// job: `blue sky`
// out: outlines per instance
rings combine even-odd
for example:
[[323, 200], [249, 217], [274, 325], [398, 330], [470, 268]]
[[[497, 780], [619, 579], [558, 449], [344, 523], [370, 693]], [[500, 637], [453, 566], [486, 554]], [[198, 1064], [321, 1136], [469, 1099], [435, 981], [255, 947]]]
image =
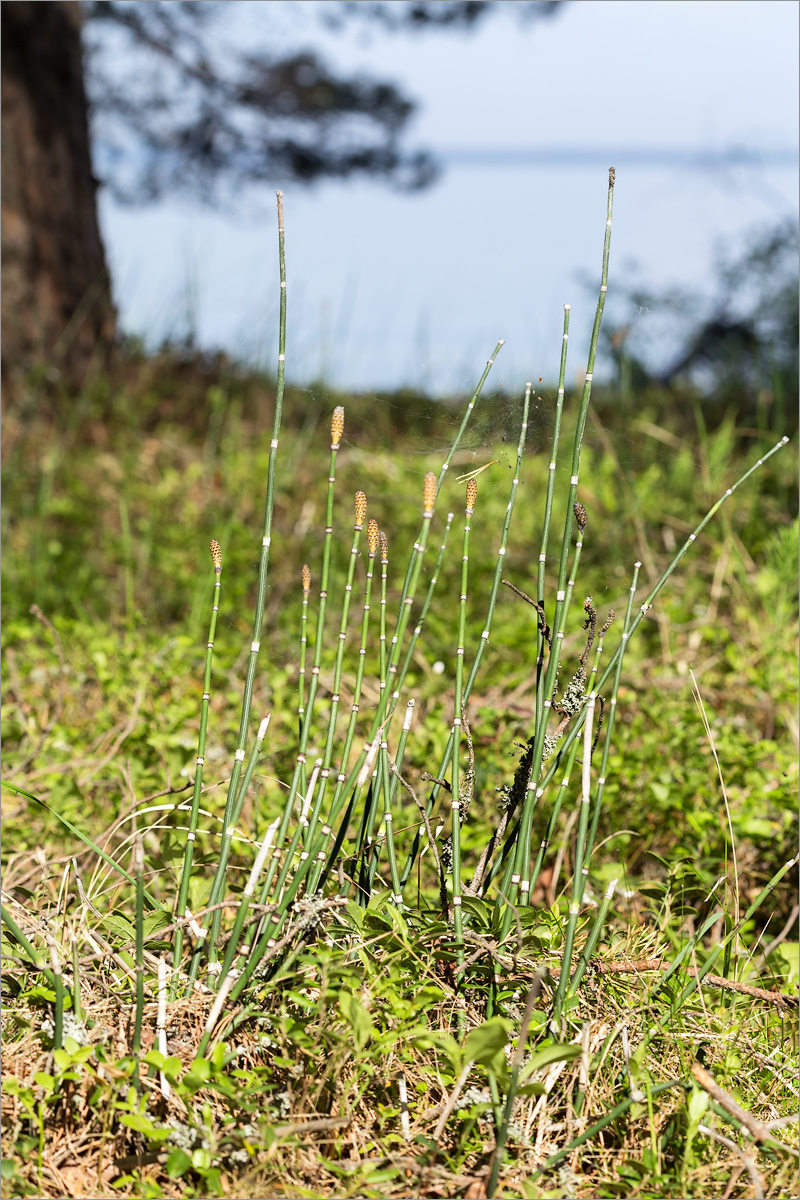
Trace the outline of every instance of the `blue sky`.
[[[508, 341], [498, 366], [508, 385], [557, 372], [563, 303], [573, 310], [572, 372], [580, 369], [594, 303], [581, 279], [598, 280], [605, 212], [606, 165], [618, 166], [609, 302], [613, 318], [626, 321], [621, 288], [635, 279], [655, 291], [671, 286], [709, 289], [715, 257], [740, 247], [751, 232], [797, 214], [798, 70], [798, 4], [784, 0], [572, 0], [555, 19], [525, 25], [502, 13], [471, 34], [390, 35], [362, 30], [332, 36], [315, 19], [324, 4], [235, 1], [227, 5], [219, 32], [235, 46], [261, 40], [280, 49], [313, 46], [341, 69], [392, 79], [420, 104], [406, 143], [441, 153], [447, 165], [441, 181], [425, 193], [402, 197], [375, 183], [328, 183], [309, 190], [285, 184], [289, 309], [287, 370], [298, 383], [320, 378], [343, 388], [368, 389], [414, 384], [439, 392], [468, 388], [499, 336]], [[145, 209], [123, 209], [102, 193], [101, 220], [124, 327], [153, 341], [194, 328], [200, 344], [269, 364], [276, 356], [277, 256], [270, 191], [266, 188], [238, 212], [212, 213], [176, 197]], [[749, 161], [735, 164], [726, 157], [736, 149], [749, 151]], [[614, 310], [614, 281], [621, 290]]]

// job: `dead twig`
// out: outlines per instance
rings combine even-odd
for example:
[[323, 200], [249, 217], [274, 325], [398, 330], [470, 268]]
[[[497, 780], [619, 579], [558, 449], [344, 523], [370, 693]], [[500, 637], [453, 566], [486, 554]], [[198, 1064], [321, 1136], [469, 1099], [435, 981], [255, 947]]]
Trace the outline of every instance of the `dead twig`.
[[[702, 979], [702, 984], [750, 996], [783, 1009], [796, 1011], [800, 1006], [798, 997], [772, 991], [711, 974], [705, 974]], [[661, 959], [649, 959], [629, 962], [594, 959], [589, 966], [598, 974], [614, 974], [635, 973], [651, 971], [666, 971], [671, 964]], [[698, 968], [686, 967], [684, 973], [695, 978], [699, 973]]]
[[798, 1150], [782, 1143], [773, 1137], [768, 1126], [760, 1121], [744, 1108], [718, 1084], [711, 1073], [696, 1060], [691, 1066], [691, 1073], [696, 1082], [702, 1087], [717, 1104], [757, 1141], [763, 1142], [792, 1156], [800, 1157]]

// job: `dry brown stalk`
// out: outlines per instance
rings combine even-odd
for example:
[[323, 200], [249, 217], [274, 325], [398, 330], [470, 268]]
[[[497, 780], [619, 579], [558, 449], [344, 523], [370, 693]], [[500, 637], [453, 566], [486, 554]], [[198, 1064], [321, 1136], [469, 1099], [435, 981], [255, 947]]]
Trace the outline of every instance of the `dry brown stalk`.
[[710, 1138], [737, 1155], [748, 1172], [753, 1189], [753, 1200], [763, 1200], [764, 1194], [764, 1182], [756, 1166], [755, 1160], [734, 1142], [706, 1125], [700, 1124], [699, 1131], [702, 1135]]
[[[711, 974], [705, 974], [702, 980], [703, 984], [746, 995], [770, 1003], [787, 1010], [797, 1010], [800, 1005], [798, 997], [771, 991]], [[606, 974], [638, 973], [648, 971], [666, 971], [670, 964], [660, 959], [653, 958], [639, 961], [607, 961], [596, 959], [592, 961], [591, 966], [597, 973]], [[695, 978], [699, 973], [697, 968], [685, 967], [685, 973]]]
[[696, 1082], [732, 1117], [757, 1140], [777, 1147], [797, 1157], [799, 1151], [776, 1140], [767, 1125], [760, 1121], [744, 1108], [718, 1084], [711, 1073], [696, 1060], [691, 1066], [691, 1073]]

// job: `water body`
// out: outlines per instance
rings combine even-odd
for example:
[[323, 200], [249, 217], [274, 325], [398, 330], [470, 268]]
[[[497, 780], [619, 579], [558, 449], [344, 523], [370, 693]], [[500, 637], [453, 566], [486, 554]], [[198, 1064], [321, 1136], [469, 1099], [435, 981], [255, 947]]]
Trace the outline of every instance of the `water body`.
[[[798, 213], [798, 181], [794, 152], [705, 154], [696, 150], [646, 152], [612, 148], [593, 151], [459, 150], [442, 155], [445, 171], [436, 186], [415, 196], [396, 195], [373, 183], [326, 184], [312, 191], [285, 187], [289, 310], [287, 368], [293, 380], [359, 390], [417, 386], [437, 395], [469, 388], [499, 337], [506, 338], [495, 381], [516, 388], [527, 378], [557, 376], [563, 304], [572, 304], [571, 377], [584, 363], [601, 263], [608, 165], [617, 166], [608, 312], [609, 322], [635, 325], [658, 315], [633, 310], [622, 296], [634, 281], [657, 293], [673, 287], [707, 293], [713, 286], [715, 260], [740, 250], [752, 234]], [[142, 210], [123, 209], [102, 195], [101, 216], [123, 327], [154, 344], [165, 338], [192, 335], [201, 347], [220, 348], [250, 362], [271, 365], [277, 356], [277, 250], [272, 196], [266, 191], [248, 200], [247, 211], [231, 217], [172, 201]], [[666, 362], [675, 348], [665, 344], [660, 352]]]

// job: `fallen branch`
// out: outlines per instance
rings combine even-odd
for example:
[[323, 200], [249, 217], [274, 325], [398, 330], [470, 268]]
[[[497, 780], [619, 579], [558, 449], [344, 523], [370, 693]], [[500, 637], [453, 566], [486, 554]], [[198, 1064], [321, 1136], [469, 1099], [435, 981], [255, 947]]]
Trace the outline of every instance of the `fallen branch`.
[[[800, 1003], [798, 997], [771, 991], [711, 974], [707, 974], [702, 977], [703, 984], [746, 995], [770, 1003], [787, 1010], [798, 1010]], [[666, 971], [671, 964], [663, 960], [656, 958], [629, 962], [595, 959], [590, 962], [590, 969], [601, 974], [613, 974], [636, 973], [651, 971]], [[693, 978], [699, 975], [698, 968], [684, 967], [685, 973]]]
[[796, 1157], [798, 1156], [798, 1150], [775, 1139], [767, 1125], [760, 1121], [744, 1108], [718, 1084], [711, 1073], [696, 1060], [691, 1067], [692, 1077], [722, 1109], [756, 1140], [767, 1144]]

